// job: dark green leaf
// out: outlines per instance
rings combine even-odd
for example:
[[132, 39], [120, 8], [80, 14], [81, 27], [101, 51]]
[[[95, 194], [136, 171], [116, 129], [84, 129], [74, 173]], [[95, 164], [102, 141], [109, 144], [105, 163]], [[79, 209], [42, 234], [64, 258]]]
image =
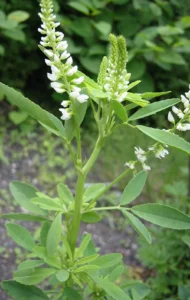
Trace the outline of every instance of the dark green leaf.
[[126, 111], [122, 104], [119, 102], [115, 100], [112, 100], [111, 102], [113, 109], [115, 113], [121, 121], [126, 122], [128, 118], [127, 115]]
[[40, 239], [41, 245], [45, 247], [46, 245], [47, 237], [49, 230], [51, 226], [51, 223], [49, 222], [44, 222], [44, 223], [41, 229], [40, 234]]
[[124, 210], [122, 210], [123, 214], [126, 216], [129, 221], [129, 222], [138, 233], [150, 244], [151, 242], [151, 236], [150, 234], [144, 225], [140, 220], [130, 213]]
[[32, 215], [32, 214], [16, 213], [9, 213], [11, 214], [6, 214], [2, 215], [2, 218], [9, 219], [18, 220], [29, 221], [40, 222], [47, 221], [47, 219], [39, 216]]
[[56, 254], [57, 248], [61, 240], [62, 226], [62, 213], [59, 213], [54, 220], [48, 232], [46, 245], [47, 251], [48, 256], [53, 256]]
[[69, 287], [66, 287], [64, 290], [64, 296], [66, 296], [68, 300], [84, 300], [80, 294], [78, 293], [79, 292]]
[[158, 204], [141, 204], [143, 205], [139, 205], [132, 208], [132, 212], [141, 218], [152, 223], [160, 226], [163, 227], [175, 229], [190, 229], [190, 217], [182, 212], [172, 207], [166, 205]]
[[134, 177], [131, 180], [126, 187], [121, 197], [120, 202], [121, 205], [125, 205], [128, 204], [134, 200], [139, 196], [143, 189], [147, 178], [147, 172], [143, 171], [141, 171]]
[[157, 129], [152, 128], [140, 125], [138, 125], [137, 128], [145, 134], [152, 138], [153, 139], [162, 143], [166, 145], [168, 145], [183, 151], [189, 154], [190, 154], [190, 144], [182, 138], [177, 135], [163, 130]]
[[35, 197], [36, 197], [36, 193], [39, 191], [34, 187], [25, 183], [17, 181], [13, 181], [10, 185], [10, 189], [13, 196], [17, 203], [23, 207], [30, 212], [42, 215], [46, 215], [46, 212], [45, 212], [37, 206], [32, 203], [31, 202], [30, 200]]
[[88, 223], [96, 223], [100, 221], [101, 220], [101, 216], [97, 213], [93, 211], [91, 211], [89, 212], [83, 213], [81, 219], [83, 222]]
[[139, 119], [144, 118], [151, 115], [156, 114], [156, 113], [166, 109], [180, 102], [180, 99], [168, 99], [170, 100], [165, 100], [157, 102], [150, 104], [147, 105], [147, 106], [140, 109], [131, 116], [130, 115], [129, 121], [133, 121]]
[[12, 299], [17, 300], [27, 299], [40, 300], [47, 300], [49, 299], [45, 293], [43, 293], [43, 291], [38, 288], [34, 286], [29, 286], [23, 285], [15, 281], [11, 280], [7, 281], [3, 281], [2, 284], [3, 289], [7, 292], [8, 295], [12, 297]]

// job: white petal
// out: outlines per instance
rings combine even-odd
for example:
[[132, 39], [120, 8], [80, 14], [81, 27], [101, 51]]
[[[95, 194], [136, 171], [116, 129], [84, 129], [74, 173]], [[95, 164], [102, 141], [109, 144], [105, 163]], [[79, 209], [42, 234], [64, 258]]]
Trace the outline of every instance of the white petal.
[[73, 60], [71, 56], [67, 59], [66, 64], [68, 65], [72, 65], [73, 61]]
[[81, 103], [83, 103], [87, 101], [89, 97], [86, 95], [84, 94], [82, 94], [78, 96], [77, 100]]
[[60, 59], [62, 60], [67, 59], [70, 55], [71, 54], [66, 51], [64, 51], [61, 55]]
[[62, 88], [54, 88], [54, 90], [58, 93], [64, 93], [66, 91]]
[[175, 120], [171, 112], [169, 112], [168, 115], [168, 121], [172, 123], [175, 123]]
[[75, 66], [71, 68], [67, 73], [68, 76], [72, 76], [73, 75], [77, 72], [78, 68], [79, 67]]
[[70, 96], [71, 97], [75, 99], [77, 99], [79, 95], [79, 92], [78, 91], [74, 91], [69, 94]]
[[58, 76], [54, 74], [48, 73], [47, 76], [51, 81], [55, 81], [58, 80]]
[[53, 65], [51, 64], [53, 64], [50, 60], [46, 59], [45, 60], [46, 65], [51, 66]]
[[44, 55], [45, 54], [50, 57], [54, 57], [52, 56], [54, 55], [52, 51], [50, 50], [45, 49], [44, 51]]
[[62, 88], [63, 86], [63, 84], [59, 82], [53, 82], [50, 84], [52, 88]]
[[81, 84], [84, 80], [84, 76], [82, 76], [80, 77], [71, 81], [76, 84]]
[[69, 106], [71, 102], [69, 101], [63, 100], [61, 103], [61, 105], [65, 108]]

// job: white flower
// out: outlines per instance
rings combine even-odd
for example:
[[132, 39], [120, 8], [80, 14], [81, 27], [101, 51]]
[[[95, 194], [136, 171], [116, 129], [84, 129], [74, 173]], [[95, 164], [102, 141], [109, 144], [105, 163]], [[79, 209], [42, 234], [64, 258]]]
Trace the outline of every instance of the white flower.
[[56, 67], [53, 65], [51, 67], [52, 73], [57, 75], [60, 74], [60, 70]]
[[165, 157], [165, 156], [169, 154], [168, 150], [167, 150], [162, 147], [159, 148], [159, 149], [155, 151], [155, 157], [160, 159]]
[[135, 163], [133, 162], [126, 162], [124, 166], [126, 166], [133, 170], [135, 166]]
[[61, 50], [64, 51], [68, 48], [68, 44], [67, 41], [62, 41], [60, 42], [59, 42], [57, 46], [57, 50]]
[[73, 64], [73, 60], [71, 56], [67, 59], [66, 64], [68, 65], [72, 65]]
[[56, 53], [54, 56], [54, 60], [55, 62], [59, 62], [59, 60], [60, 60], [58, 55]]
[[73, 91], [69, 94], [71, 98], [76, 99], [77, 99], [80, 94], [79, 91], [75, 91], [77, 90]]
[[175, 123], [175, 120], [171, 112], [169, 112], [168, 115], [168, 121], [172, 123]]
[[61, 119], [64, 120], [69, 120], [70, 119], [72, 114], [71, 113], [69, 110], [70, 109], [61, 108], [59, 109], [62, 113]]
[[71, 101], [63, 100], [61, 103], [61, 104], [64, 108], [68, 107], [71, 103]]
[[145, 164], [142, 164], [144, 170], [147, 171], [151, 170], [151, 167]]
[[84, 80], [84, 76], [82, 76], [78, 78], [71, 81], [75, 84], [81, 84]]
[[47, 77], [52, 81], [55, 81], [59, 79], [59, 76], [55, 74], [47, 73]]
[[172, 109], [172, 110], [176, 115], [181, 111], [175, 106], [173, 106]]
[[56, 88], [63, 88], [63, 84], [59, 82], [53, 82], [49, 85], [51, 85], [51, 87], [55, 89]]
[[185, 92], [186, 97], [190, 100], [190, 89], [186, 94]]
[[144, 150], [139, 147], [140, 148], [135, 147], [135, 154], [138, 155], [142, 155], [146, 152]]
[[77, 99], [80, 103], [83, 103], [87, 101], [89, 97], [87, 95], [83, 94], [82, 94], [78, 96]]
[[60, 59], [62, 60], [67, 59], [70, 55], [71, 54], [66, 51], [65, 51], [61, 54]]
[[61, 88], [54, 88], [54, 90], [58, 93], [64, 93], [65, 91], [65, 89]]
[[53, 57], [54, 53], [53, 55], [53, 51], [45, 49], [44, 51], [44, 55], [45, 54], [49, 57]]
[[78, 68], [79, 67], [75, 66], [71, 68], [67, 73], [68, 76], [72, 76], [73, 75], [77, 72]]
[[177, 130], [181, 131], [185, 131], [190, 130], [190, 124], [185, 124], [179, 123], [177, 126]]
[[46, 59], [45, 60], [46, 65], [51, 66], [53, 65], [51, 64], [53, 64], [50, 60]]
[[181, 112], [179, 112], [178, 115], [179, 118], [182, 119], [184, 118], [184, 114]]
[[128, 93], [129, 92], [124, 92], [119, 96], [118, 101], [120, 102], [124, 101]]

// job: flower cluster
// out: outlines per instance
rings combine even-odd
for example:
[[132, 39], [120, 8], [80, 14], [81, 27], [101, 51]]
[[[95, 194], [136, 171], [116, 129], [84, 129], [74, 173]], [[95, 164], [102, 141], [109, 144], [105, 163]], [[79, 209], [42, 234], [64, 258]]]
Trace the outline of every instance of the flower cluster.
[[84, 80], [84, 76], [77, 77], [78, 66], [73, 66], [73, 60], [69, 52], [67, 51], [68, 45], [67, 41], [64, 40], [64, 34], [61, 32], [55, 30], [61, 24], [54, 21], [56, 17], [53, 13], [53, 5], [51, 0], [42, 0], [41, 5], [41, 12], [39, 15], [42, 21], [42, 25], [38, 30], [44, 37], [41, 38], [40, 47], [41, 49], [48, 58], [44, 60], [46, 64], [51, 67], [51, 73], [48, 73], [47, 75], [51, 82], [51, 87], [58, 93], [62, 93], [66, 92], [69, 94], [71, 101], [64, 101], [60, 104], [64, 107], [59, 109], [62, 113], [62, 119], [67, 120], [71, 117], [72, 113], [71, 108], [71, 102], [76, 100], [81, 103], [88, 101], [88, 96], [81, 93], [81, 88], [80, 86]]
[[[132, 170], [135, 169], [135, 164], [138, 162], [140, 162], [144, 170], [147, 171], [151, 170], [151, 167], [144, 162], [147, 160], [148, 153], [153, 152], [155, 156], [155, 157], [160, 159], [165, 157], [165, 156], [169, 154], [168, 150], [164, 148], [161, 144], [157, 143], [151, 147], [148, 148], [148, 151], [145, 151], [141, 148], [135, 147], [135, 154], [137, 158], [137, 161], [132, 161], [125, 163], [125, 167], [126, 166]], [[167, 145], [166, 146], [167, 148]]]
[[[175, 127], [177, 130], [181, 131], [185, 131], [190, 130], [190, 125], [189, 121], [190, 113], [190, 84], [189, 86], [189, 90], [185, 95], [181, 95], [181, 102], [183, 105], [184, 109], [182, 110], [179, 109], [175, 106], [172, 107], [172, 110], [175, 115], [180, 119], [177, 123]], [[168, 120], [175, 125], [175, 119], [171, 111], [168, 114]]]
[[106, 72], [105, 81], [103, 87], [103, 89], [107, 92], [108, 96], [109, 94], [108, 99], [114, 99], [120, 102], [124, 101], [126, 99], [129, 81], [131, 74], [127, 73], [126, 66], [127, 60], [126, 43], [125, 39], [121, 36], [117, 38], [112, 33], [110, 36], [111, 47], [110, 51], [110, 55], [108, 59], [108, 64]]

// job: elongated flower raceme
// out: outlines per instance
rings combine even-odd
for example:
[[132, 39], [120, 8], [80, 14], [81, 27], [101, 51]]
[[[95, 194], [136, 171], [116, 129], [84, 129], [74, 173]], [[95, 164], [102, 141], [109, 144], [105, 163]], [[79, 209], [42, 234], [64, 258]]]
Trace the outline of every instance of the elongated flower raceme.
[[69, 52], [67, 51], [68, 47], [68, 43], [64, 39], [64, 34], [56, 29], [60, 24], [60, 23], [54, 21], [56, 17], [53, 13], [53, 5], [51, 0], [42, 0], [40, 5], [41, 7], [41, 12], [39, 15], [42, 21], [42, 25], [38, 30], [43, 36], [40, 43], [40, 47], [43, 52], [47, 57], [47, 59], [45, 59], [45, 63], [51, 68], [51, 73], [46, 74], [51, 82], [51, 86], [56, 92], [61, 94], [67, 92], [69, 95], [71, 101], [64, 101], [60, 104], [64, 107], [59, 109], [62, 113], [62, 119], [67, 120], [71, 117], [72, 113], [72, 101], [77, 101], [81, 103], [88, 101], [88, 95], [82, 94], [80, 86], [84, 80], [84, 77], [82, 76], [78, 78], [76, 75], [78, 68], [76, 65], [73, 65], [73, 60]]
[[126, 67], [127, 59], [126, 42], [124, 37], [122, 36], [117, 37], [110, 33], [110, 41], [111, 45], [110, 52], [108, 59], [104, 58], [101, 65], [99, 74], [98, 83], [102, 86], [104, 91], [107, 92], [109, 100], [116, 100], [120, 102], [124, 101], [126, 99], [129, 81], [131, 74], [127, 72]]

